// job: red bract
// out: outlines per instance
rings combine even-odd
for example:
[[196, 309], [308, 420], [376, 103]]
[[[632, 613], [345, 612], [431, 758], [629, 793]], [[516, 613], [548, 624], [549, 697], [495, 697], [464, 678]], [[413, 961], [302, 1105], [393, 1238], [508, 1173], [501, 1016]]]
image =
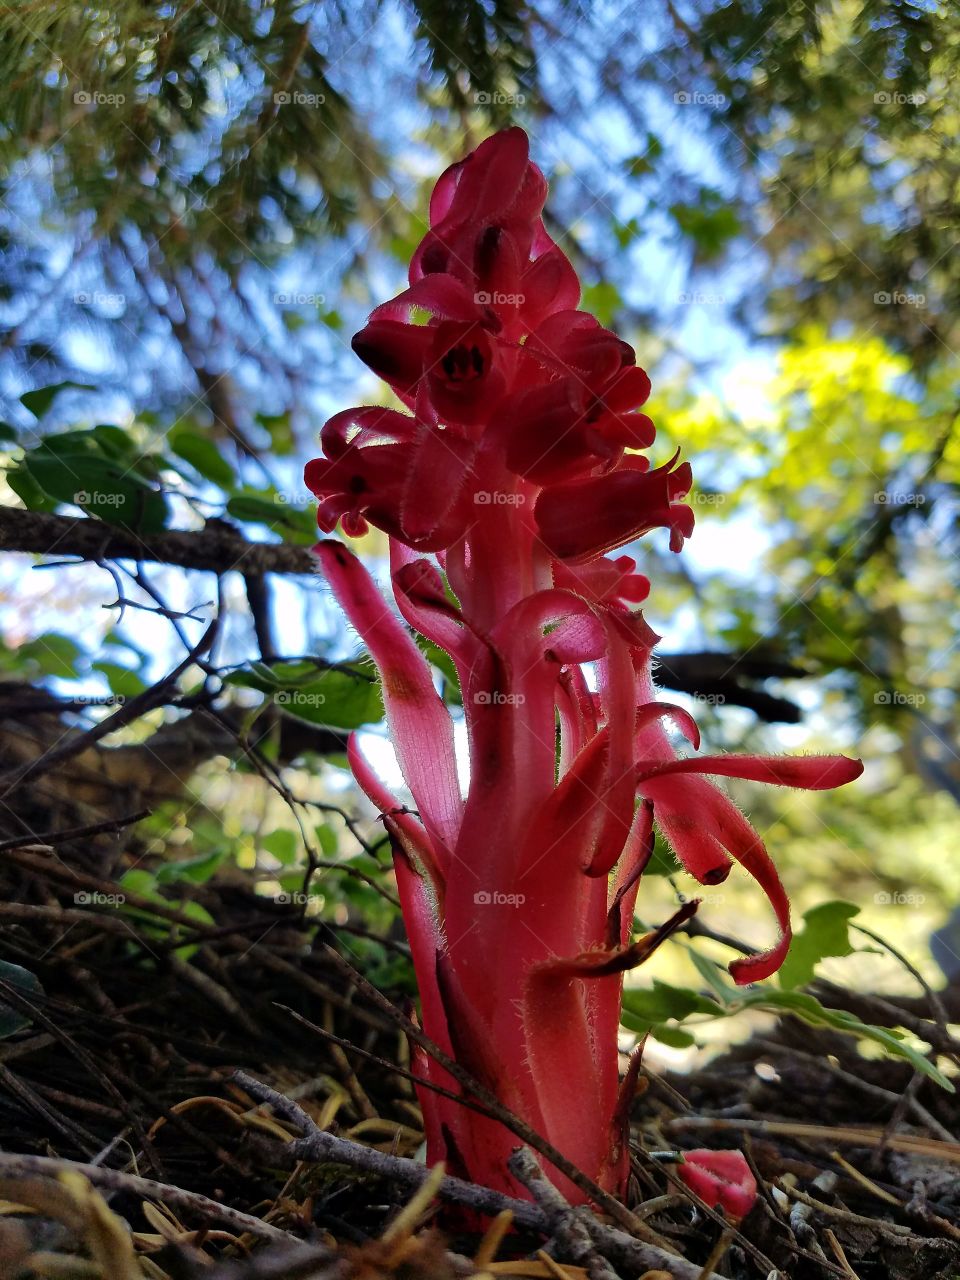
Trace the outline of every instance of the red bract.
[[[860, 774], [860, 763], [839, 757], [792, 759], [678, 756], [667, 722], [697, 751], [700, 737], [690, 714], [655, 698], [650, 674], [655, 635], [634, 608], [650, 587], [630, 556], [605, 557], [643, 533], [665, 527], [675, 551], [692, 532], [689, 465], [672, 459], [654, 468], [639, 451], [654, 444], [654, 425], [641, 411], [650, 386], [629, 345], [577, 308], [580, 288], [569, 262], [546, 233], [541, 217], [547, 187], [518, 128], [494, 136], [440, 177], [431, 204], [431, 226], [410, 267], [410, 289], [375, 311], [353, 347], [411, 411], [363, 407], [335, 415], [322, 431], [323, 456], [307, 466], [321, 529], [359, 536], [372, 524], [389, 535], [395, 616], [356, 557], [331, 539], [317, 547], [321, 567], [381, 672], [387, 718], [415, 813], [390, 796], [353, 745], [350, 755], [357, 781], [386, 818], [428, 1035], [601, 1186], [621, 1193], [628, 1173], [624, 1100], [619, 1100], [617, 1037], [622, 976], [696, 909], [688, 905], [654, 934], [630, 943], [634, 904], [657, 824], [687, 870], [703, 884], [717, 884], [737, 861], [755, 877], [772, 902], [781, 929], [778, 944], [732, 966], [737, 982], [769, 975], [782, 960], [790, 938], [788, 902], [760, 837], [707, 775], [736, 776], [799, 787], [835, 786]], [[504, 1127], [424, 1087], [420, 1089], [430, 1162], [443, 1158], [451, 1171], [521, 1196], [505, 1166], [515, 1139]], [[451, 716], [405, 623], [448, 653], [459, 677], [469, 741], [469, 786], [462, 796], [457, 777]], [[418, 1075], [456, 1094], [459, 1086], [432, 1061], [419, 1059]], [[554, 1170], [556, 1182], [575, 1201], [584, 1197]]]
[[727, 1211], [733, 1219], [739, 1220], [749, 1212], [757, 1199], [757, 1184], [743, 1153], [736, 1150], [715, 1151], [699, 1149], [685, 1152], [677, 1171], [681, 1180], [711, 1208], [719, 1207]]

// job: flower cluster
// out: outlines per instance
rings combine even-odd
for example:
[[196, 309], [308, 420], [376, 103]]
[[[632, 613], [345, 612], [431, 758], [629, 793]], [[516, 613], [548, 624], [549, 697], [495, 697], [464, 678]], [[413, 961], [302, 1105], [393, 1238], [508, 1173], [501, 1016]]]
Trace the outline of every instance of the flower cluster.
[[[458, 781], [452, 723], [422, 652], [354, 555], [332, 538], [316, 548], [322, 569], [381, 672], [388, 722], [415, 813], [391, 796], [355, 747], [349, 753], [357, 781], [385, 817], [419, 986], [424, 1031], [586, 1173], [614, 1192], [626, 1185], [628, 1099], [619, 1096], [617, 1037], [622, 977], [696, 908], [689, 904], [656, 933], [630, 942], [635, 899], [657, 827], [688, 871], [703, 884], [717, 884], [739, 862], [768, 893], [781, 929], [777, 945], [731, 966], [738, 983], [762, 978], [777, 969], [789, 944], [789, 906], [760, 836], [708, 775], [734, 776], [804, 788], [829, 788], [858, 776], [860, 764], [843, 758], [698, 757], [677, 754], [671, 730], [698, 750], [699, 732], [688, 712], [655, 699], [650, 667], [656, 637], [636, 608], [650, 588], [631, 556], [606, 554], [661, 526], [677, 552], [692, 531], [689, 465], [673, 459], [654, 469], [642, 451], [654, 444], [655, 426], [641, 410], [651, 387], [630, 346], [578, 307], [576, 272], [543, 227], [546, 180], [528, 156], [528, 137], [515, 127], [491, 137], [439, 178], [430, 204], [430, 228], [412, 259], [408, 290], [375, 310], [353, 344], [356, 353], [393, 391], [409, 412], [369, 406], [340, 412], [322, 428], [323, 456], [306, 467], [322, 531], [358, 536], [372, 525], [389, 534], [393, 595], [403, 622], [449, 655], [458, 676], [469, 742], [469, 785], [464, 796]], [[429, 1089], [432, 1083], [457, 1094], [457, 1084], [431, 1060], [417, 1062], [430, 1160], [444, 1158], [452, 1172], [522, 1195], [505, 1168], [514, 1139], [502, 1126]], [[550, 1174], [574, 1200], [583, 1197], [554, 1169]]]

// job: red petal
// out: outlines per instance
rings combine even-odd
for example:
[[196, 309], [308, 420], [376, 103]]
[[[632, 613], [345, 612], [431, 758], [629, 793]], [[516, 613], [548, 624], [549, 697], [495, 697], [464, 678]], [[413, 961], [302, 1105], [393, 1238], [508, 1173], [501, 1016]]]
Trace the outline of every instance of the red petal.
[[411, 449], [400, 512], [400, 520], [405, 542], [425, 550], [448, 545], [462, 535], [467, 522], [466, 517], [458, 507], [458, 501], [462, 496], [475, 451], [475, 445], [450, 431], [421, 425], [418, 429], [418, 441]]
[[574, 310], [580, 301], [580, 283], [575, 271], [565, 254], [555, 245], [539, 257], [525, 272], [520, 283], [520, 289], [523, 299], [520, 310], [526, 325], [532, 328], [538, 325], [547, 314], [561, 310]]
[[757, 1197], [756, 1181], [744, 1156], [740, 1151], [716, 1151], [699, 1149], [683, 1152], [683, 1162], [677, 1168], [678, 1177], [711, 1208], [721, 1207], [729, 1212], [732, 1217], [738, 1220], [745, 1216], [753, 1206]]
[[354, 628], [367, 645], [381, 675], [387, 719], [403, 773], [438, 857], [442, 859], [455, 844], [464, 810], [457, 774], [452, 722], [448, 711], [434, 688], [429, 665], [377, 589], [361, 562], [337, 541], [323, 541], [315, 549], [322, 568]]
[[760, 837], [736, 806], [712, 784], [698, 777], [673, 774], [648, 779], [641, 784], [641, 793], [653, 801], [656, 819], [664, 834], [687, 869], [702, 883], [719, 883], [729, 873], [729, 854], [756, 880], [771, 902], [780, 930], [780, 938], [771, 950], [733, 962], [729, 972], [740, 986], [770, 976], [783, 963], [791, 938], [789, 902], [773, 863]]
[[832, 789], [852, 781], [863, 773], [863, 762], [840, 756], [771, 757], [755, 755], [727, 755], [677, 759], [665, 762], [641, 761], [637, 764], [639, 784], [655, 777], [681, 773], [733, 777], [747, 780], [811, 790]]
[[[616, 1028], [593, 1025], [592, 1009], [617, 1009], [619, 1004], [602, 998], [599, 1005], [585, 995], [583, 979], [591, 980], [609, 995], [619, 994], [622, 973], [643, 963], [669, 935], [696, 911], [697, 903], [686, 903], [668, 922], [630, 947], [596, 951], [535, 965], [528, 973], [522, 1008], [528, 1066], [533, 1075], [545, 1126], [555, 1145], [584, 1170], [608, 1184], [619, 1179], [619, 1172], [605, 1167], [609, 1152], [609, 1127], [613, 1122], [617, 1101], [616, 1054], [598, 1053], [593, 1048], [597, 1036], [604, 1037]], [[599, 1124], [594, 1108], [598, 1100], [603, 1114]]]
[[614, 549], [657, 527], [670, 528], [672, 549], [677, 550], [693, 530], [693, 511], [677, 502], [689, 490], [691, 479], [689, 464], [684, 463], [674, 471], [664, 467], [645, 473], [628, 466], [602, 476], [567, 483], [546, 489], [539, 495], [534, 514], [542, 537], [549, 551], [560, 559], [584, 560]]
[[351, 346], [358, 357], [375, 373], [390, 385], [402, 397], [411, 398], [417, 383], [423, 374], [425, 357], [433, 331], [427, 327], [415, 326], [393, 320], [372, 320], [352, 338]]
[[483, 316], [482, 308], [477, 305], [475, 295], [463, 282], [451, 275], [443, 274], [432, 274], [414, 284], [395, 298], [379, 306], [371, 313], [370, 322], [395, 321], [410, 323], [414, 309], [419, 308], [430, 313], [435, 319], [471, 323], [481, 320]]
[[528, 163], [529, 143], [526, 133], [517, 126], [499, 132], [481, 143], [460, 167], [458, 185], [447, 215], [448, 218], [467, 217], [479, 223], [493, 220], [497, 215], [510, 209], [521, 190]]

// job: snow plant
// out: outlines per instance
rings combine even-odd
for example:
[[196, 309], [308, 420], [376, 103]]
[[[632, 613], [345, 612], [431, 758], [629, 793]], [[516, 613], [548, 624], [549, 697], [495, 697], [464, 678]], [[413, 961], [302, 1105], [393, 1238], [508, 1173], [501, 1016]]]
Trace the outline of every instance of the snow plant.
[[[761, 838], [712, 778], [725, 776], [808, 789], [832, 788], [858, 776], [862, 765], [843, 757], [698, 756], [698, 727], [687, 711], [656, 698], [650, 673], [657, 638], [637, 608], [651, 586], [621, 547], [661, 527], [678, 553], [693, 530], [690, 465], [676, 456], [654, 468], [645, 453], [655, 441], [654, 423], [642, 411], [651, 386], [630, 345], [579, 308], [578, 275], [541, 220], [548, 187], [521, 128], [491, 136], [438, 179], [430, 203], [430, 227], [409, 264], [409, 289], [374, 310], [352, 349], [393, 391], [408, 411], [366, 405], [337, 413], [321, 430], [322, 455], [305, 469], [323, 532], [359, 537], [372, 525], [388, 535], [393, 604], [389, 606], [359, 559], [339, 540], [325, 539], [316, 548], [322, 571], [379, 669], [388, 724], [413, 808], [391, 795], [353, 741], [348, 752], [356, 781], [385, 817], [418, 982], [424, 1032], [603, 1188], [622, 1194], [628, 1173], [625, 1100], [620, 1098], [617, 1043], [622, 977], [695, 908], [687, 905], [655, 933], [631, 942], [635, 901], [657, 828], [686, 870], [703, 885], [717, 885], [739, 863], [768, 896], [780, 929], [776, 945], [730, 965], [738, 984], [765, 978], [779, 967], [791, 939], [787, 896]], [[506, 1128], [427, 1087], [460, 1088], [436, 1063], [419, 1054], [416, 1064], [430, 1163], [444, 1158], [450, 1171], [512, 1194], [525, 1195], [505, 1167], [516, 1139]], [[422, 648], [424, 639], [447, 655], [459, 682], [469, 746], [469, 782], [464, 795], [458, 779], [453, 720]], [[584, 1196], [554, 1169], [550, 1174], [573, 1200]]]

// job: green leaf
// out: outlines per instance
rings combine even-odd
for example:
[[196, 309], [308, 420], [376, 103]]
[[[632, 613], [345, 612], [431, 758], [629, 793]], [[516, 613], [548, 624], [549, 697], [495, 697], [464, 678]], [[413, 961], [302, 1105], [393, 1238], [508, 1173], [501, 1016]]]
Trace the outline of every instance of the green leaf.
[[315, 724], [333, 728], [352, 729], [378, 722], [383, 718], [382, 698], [374, 667], [368, 658], [345, 667], [334, 667], [319, 671], [314, 664], [305, 662], [272, 664], [253, 663], [230, 674], [225, 683], [254, 688], [273, 697], [286, 713]]
[[226, 510], [228, 514], [241, 521], [265, 524], [271, 527], [282, 520], [283, 513], [276, 502], [254, 494], [242, 494], [233, 496], [227, 501]]
[[123, 429], [111, 424], [100, 424], [91, 429], [89, 436], [99, 447], [101, 452], [108, 457], [116, 459], [130, 459], [136, 456], [137, 450], [136, 443], [129, 433]]
[[[119, 885], [142, 897], [175, 910], [196, 922], [213, 925], [215, 921], [207, 909], [193, 900], [168, 899], [159, 891], [159, 877], [144, 868], [131, 868], [120, 878]], [[124, 908], [139, 919], [147, 918], [143, 930], [153, 936], [166, 938], [183, 927], [162, 917], [153, 916], [150, 912], [138, 906]], [[196, 953], [199, 944], [190, 943], [174, 949], [173, 954], [186, 962]]]
[[8, 443], [15, 443], [18, 438], [18, 433], [17, 428], [5, 422], [0, 421], [0, 441]]
[[166, 884], [184, 880], [194, 883], [204, 883], [214, 875], [226, 856], [228, 850], [224, 847], [187, 860], [167, 862], [157, 870], [156, 878], [157, 884]]
[[283, 865], [289, 865], [296, 860], [300, 845], [297, 835], [289, 829], [276, 829], [262, 838], [260, 843], [263, 849], [274, 856]]
[[46, 494], [37, 482], [21, 462], [13, 469], [8, 472], [6, 477], [9, 487], [20, 498], [27, 510], [36, 511], [55, 512], [57, 505], [57, 501]]
[[318, 825], [315, 829], [315, 834], [325, 857], [329, 859], [334, 857], [338, 854], [339, 843], [336, 832], [330, 824], [324, 823]]
[[22, 464], [42, 490], [57, 501], [80, 506], [87, 513], [111, 524], [124, 526], [146, 534], [160, 531], [165, 525], [167, 514], [166, 504], [162, 494], [146, 485], [136, 475], [123, 465], [89, 452], [59, 453], [45, 447], [33, 451], [25, 457]]
[[650, 1028], [650, 1035], [659, 1042], [674, 1048], [681, 1049], [688, 1048], [697, 1044], [694, 1036], [688, 1032], [674, 1026], [656, 1025]]
[[[38, 979], [31, 971], [11, 962], [0, 961], [0, 980], [29, 995], [36, 996], [43, 996], [43, 989]], [[0, 998], [0, 1039], [6, 1038], [31, 1025], [31, 1019], [25, 1014], [7, 1005]]]
[[925, 1054], [907, 1043], [897, 1032], [864, 1023], [854, 1015], [846, 1011], [827, 1008], [809, 993], [779, 990], [769, 987], [761, 986], [751, 990], [745, 990], [740, 1003], [740, 1008], [753, 1008], [776, 1013], [789, 1013], [816, 1027], [824, 1026], [869, 1040], [879, 1045], [892, 1055], [905, 1059], [918, 1071], [929, 1077], [949, 1092], [955, 1092], [954, 1085]]
[[582, 291], [581, 308], [595, 315], [602, 325], [610, 327], [616, 314], [622, 308], [623, 300], [617, 287], [606, 280], [595, 284], [585, 286]]
[[681, 1020], [693, 1013], [718, 1014], [718, 1005], [692, 989], [676, 987], [655, 979], [651, 989], [627, 989], [623, 996], [623, 1009], [632, 1018], [632, 1023], [624, 1023], [634, 1030], [645, 1029], [669, 1020]]
[[131, 698], [144, 691], [147, 687], [146, 682], [135, 672], [119, 664], [106, 661], [97, 661], [92, 664], [92, 668], [105, 676], [112, 694], [122, 698]]
[[39, 388], [24, 394], [19, 398], [22, 405], [38, 419], [42, 417], [49, 408], [60, 391], [68, 388], [90, 390], [95, 389], [92, 384], [86, 384], [68, 380], [42, 388]]
[[851, 954], [854, 950], [849, 937], [849, 921], [860, 912], [856, 905], [838, 899], [821, 904], [804, 913], [804, 927], [793, 939], [788, 955], [778, 974], [779, 985], [787, 991], [801, 987], [813, 980], [817, 964], [826, 957], [843, 957]]
[[288, 456], [294, 451], [295, 443], [293, 431], [292, 416], [289, 410], [279, 414], [256, 413], [256, 421], [269, 433], [271, 452], [277, 456]]
[[226, 505], [227, 514], [243, 522], [263, 525], [286, 536], [287, 531], [294, 533], [299, 540], [315, 541], [317, 536], [316, 520], [314, 510], [305, 506], [301, 507], [285, 501], [280, 493], [273, 491], [267, 494], [246, 492], [231, 496]]
[[172, 451], [197, 471], [203, 478], [220, 487], [229, 487], [235, 483], [235, 475], [234, 468], [222, 455], [211, 439], [188, 429], [180, 429], [174, 433], [169, 442]]
[[83, 651], [71, 637], [56, 633], [46, 633], [20, 646], [20, 657], [34, 663], [43, 675], [64, 679], [78, 679], [76, 664], [83, 655]]
[[622, 164], [629, 176], [638, 177], [653, 171], [655, 161], [661, 157], [663, 152], [663, 145], [659, 138], [654, 133], [647, 133], [645, 152], [635, 154], [625, 159]]
[[119, 881], [120, 885], [143, 897], [152, 898], [160, 898], [157, 888], [157, 880], [153, 873], [144, 868], [131, 868], [125, 872]]
[[740, 989], [733, 984], [726, 981], [721, 975], [722, 971], [716, 963], [707, 959], [695, 950], [690, 948], [689, 955], [695, 966], [707, 984], [724, 1006], [728, 1006], [740, 996]]
[[725, 204], [720, 193], [709, 188], [702, 188], [697, 204], [676, 203], [669, 207], [669, 212], [681, 232], [694, 240], [698, 259], [705, 262], [717, 258], [726, 247], [729, 241], [740, 232], [740, 223], [736, 213], [729, 205]]
[[324, 673], [308, 684], [294, 689], [279, 690], [274, 699], [287, 713], [312, 723], [329, 727], [350, 730], [381, 721], [384, 713], [379, 685], [339, 670], [333, 670]]

